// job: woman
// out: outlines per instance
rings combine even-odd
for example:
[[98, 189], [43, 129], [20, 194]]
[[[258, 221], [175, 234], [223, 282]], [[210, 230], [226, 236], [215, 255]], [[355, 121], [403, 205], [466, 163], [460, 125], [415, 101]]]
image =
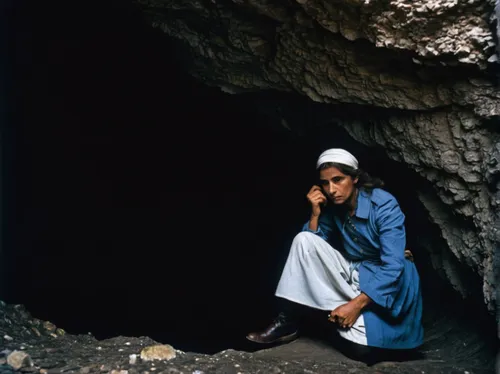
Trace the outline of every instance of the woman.
[[[290, 341], [297, 337], [297, 304], [328, 312], [324, 316], [337, 327], [338, 333], [362, 354], [361, 360], [371, 360], [370, 353], [387, 350], [410, 350], [422, 344], [423, 330], [421, 323], [422, 305], [419, 277], [414, 263], [405, 258], [406, 239], [403, 214], [396, 199], [390, 194], [380, 188], [384, 184], [358, 168], [358, 162], [353, 155], [342, 149], [329, 149], [321, 154], [317, 162], [321, 186], [313, 186], [306, 197], [311, 205], [311, 215], [302, 232], [295, 237], [275, 294], [288, 302], [287, 308], [265, 330], [247, 335], [248, 340], [265, 344]], [[343, 248], [333, 248], [335, 236], [341, 237]]]

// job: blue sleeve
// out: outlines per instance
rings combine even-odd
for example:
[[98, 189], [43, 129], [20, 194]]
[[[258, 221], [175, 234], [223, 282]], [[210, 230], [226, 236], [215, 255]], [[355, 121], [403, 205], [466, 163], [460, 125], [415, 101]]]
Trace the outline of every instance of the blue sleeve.
[[401, 308], [401, 302], [395, 307], [396, 296], [400, 290], [405, 259], [404, 254], [406, 243], [406, 237], [404, 223], [405, 217], [401, 210], [396, 200], [392, 198], [378, 207], [376, 214], [376, 224], [379, 231], [379, 236], [381, 248], [381, 264], [377, 270], [362, 287], [361, 291], [368, 295], [374, 302], [384, 308], [389, 309], [392, 315], [396, 317], [399, 313]]
[[319, 236], [326, 241], [328, 241], [332, 232], [334, 223], [331, 218], [329, 214], [321, 214], [319, 218], [318, 227], [317, 231], [313, 231], [309, 229], [309, 222], [311, 221], [307, 221], [304, 225], [301, 231], [305, 231], [313, 233]]

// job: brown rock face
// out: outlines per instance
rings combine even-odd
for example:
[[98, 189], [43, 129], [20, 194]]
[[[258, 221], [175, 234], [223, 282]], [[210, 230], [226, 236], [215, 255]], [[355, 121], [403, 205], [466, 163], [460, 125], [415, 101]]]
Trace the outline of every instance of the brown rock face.
[[[491, 2], [475, 0], [464, 1], [450, 0], [422, 1], [397, 0], [391, 1], [357, 0], [328, 1], [318, 0], [198, 0], [184, 1], [162, 0], [137, 0], [152, 24], [180, 42], [178, 51], [186, 60], [186, 66], [192, 75], [209, 84], [231, 93], [272, 89], [297, 93], [321, 103], [360, 105], [356, 117], [336, 119], [357, 140], [366, 145], [383, 147], [390, 158], [406, 164], [434, 185], [434, 193], [421, 192], [419, 196], [431, 219], [439, 227], [448, 247], [442, 250], [436, 263], [445, 273], [451, 284], [464, 295], [470, 291], [461, 279], [456, 263], [464, 264], [482, 277], [485, 303], [492, 312], [495, 305], [493, 254], [499, 243], [500, 165], [500, 136], [497, 123], [500, 113], [500, 91], [488, 71], [489, 61], [494, 61], [495, 43], [489, 24], [493, 10]], [[363, 107], [381, 109], [376, 118], [363, 113]]]

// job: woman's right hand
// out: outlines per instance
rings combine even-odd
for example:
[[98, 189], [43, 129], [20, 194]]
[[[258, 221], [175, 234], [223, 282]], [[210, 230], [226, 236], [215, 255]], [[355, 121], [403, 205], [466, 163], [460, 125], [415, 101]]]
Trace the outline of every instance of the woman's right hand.
[[321, 205], [327, 202], [327, 198], [326, 197], [323, 193], [321, 187], [314, 185], [310, 190], [308, 194], [307, 193], [307, 198], [311, 205], [312, 209], [312, 216], [316, 217], [320, 217], [319, 216], [321, 212]]

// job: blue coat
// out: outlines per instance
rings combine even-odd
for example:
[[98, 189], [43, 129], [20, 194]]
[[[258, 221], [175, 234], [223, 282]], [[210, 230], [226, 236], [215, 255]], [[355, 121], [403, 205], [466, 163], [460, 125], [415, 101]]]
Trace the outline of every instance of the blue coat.
[[[374, 301], [363, 310], [368, 346], [397, 349], [410, 349], [421, 345], [423, 340], [422, 315], [422, 301], [419, 276], [415, 264], [405, 258], [406, 237], [404, 223], [405, 217], [393, 195], [377, 187], [370, 192], [361, 188], [358, 196], [356, 212], [350, 219], [353, 225], [346, 221], [344, 217], [339, 217], [335, 209], [330, 206], [324, 209], [320, 216], [318, 230], [313, 232], [327, 241], [352, 261], [359, 261], [360, 289]], [[339, 234], [344, 248], [339, 248], [335, 241]], [[307, 222], [302, 231], [310, 231]]]

